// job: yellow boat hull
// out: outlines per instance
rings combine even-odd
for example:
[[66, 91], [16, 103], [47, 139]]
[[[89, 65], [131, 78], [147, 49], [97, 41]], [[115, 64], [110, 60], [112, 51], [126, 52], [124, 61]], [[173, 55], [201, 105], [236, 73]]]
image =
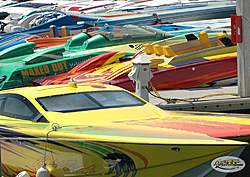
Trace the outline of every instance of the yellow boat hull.
[[[203, 145], [168, 145], [160, 144], [156, 145], [148, 144], [133, 144], [123, 143], [101, 142], [83, 142], [77, 141], [73, 142], [55, 141], [48, 144], [46, 156], [45, 160], [46, 166], [50, 171], [53, 176], [93, 176], [113, 176], [117, 175], [122, 176], [128, 173], [133, 176], [173, 176], [179, 174], [206, 162], [236, 150], [241, 146], [222, 146], [213, 145], [209, 146]], [[40, 141], [34, 141], [33, 144], [29, 141], [13, 141], [11, 142], [3, 142], [3, 148], [2, 153], [5, 157], [3, 159], [3, 175], [8, 177], [9, 173], [17, 175], [16, 172], [25, 171], [29, 172], [30, 176], [35, 176], [38, 169], [43, 166], [45, 143]], [[25, 160], [25, 165], [22, 165]]]

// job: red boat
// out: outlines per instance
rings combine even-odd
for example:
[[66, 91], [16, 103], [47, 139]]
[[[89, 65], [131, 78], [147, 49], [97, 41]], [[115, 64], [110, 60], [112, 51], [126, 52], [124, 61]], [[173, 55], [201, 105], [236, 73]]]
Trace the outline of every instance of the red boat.
[[[164, 90], [185, 88], [194, 87], [201, 87], [214, 85], [218, 81], [230, 79], [230, 83], [223, 83], [227, 85], [235, 84], [237, 76], [237, 46], [233, 45], [227, 47], [217, 43], [214, 48], [212, 43], [210, 47], [206, 48], [199, 50], [196, 44], [200, 40], [191, 41], [181, 44], [176, 44], [170, 47], [174, 50], [169, 53], [175, 56], [169, 57], [165, 57], [169, 54], [160, 55], [162, 51], [158, 54], [159, 45], [154, 46], [154, 51], [157, 53], [150, 53], [145, 45], [145, 50], [147, 54], [147, 58], [152, 62], [151, 66], [151, 70], [154, 76], [151, 80], [152, 85], [158, 90]], [[125, 61], [122, 61], [124, 54], [123, 52], [112, 52], [97, 56], [86, 61], [76, 67], [69, 72], [54, 76], [42, 78], [34, 80], [34, 83], [41, 85], [64, 84], [70, 82], [72, 78], [77, 83], [100, 83], [116, 85], [134, 92], [135, 84], [128, 76], [128, 74], [131, 70], [133, 66], [131, 58]], [[175, 50], [175, 48], [182, 48], [182, 50], [180, 51]], [[184, 48], [184, 44], [189, 47], [186, 49]], [[193, 48], [190, 47], [192, 43]], [[188, 50], [188, 52], [183, 52]], [[234, 78], [232, 83], [232, 78]]]

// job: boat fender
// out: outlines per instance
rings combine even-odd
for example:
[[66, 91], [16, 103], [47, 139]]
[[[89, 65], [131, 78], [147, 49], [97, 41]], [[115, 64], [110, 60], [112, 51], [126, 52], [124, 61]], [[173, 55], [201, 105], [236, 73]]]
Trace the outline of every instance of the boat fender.
[[39, 168], [36, 174], [36, 177], [50, 177], [50, 172], [46, 167], [42, 167], [40, 168]]
[[19, 173], [16, 177], [30, 177], [30, 175], [25, 171], [23, 171]]

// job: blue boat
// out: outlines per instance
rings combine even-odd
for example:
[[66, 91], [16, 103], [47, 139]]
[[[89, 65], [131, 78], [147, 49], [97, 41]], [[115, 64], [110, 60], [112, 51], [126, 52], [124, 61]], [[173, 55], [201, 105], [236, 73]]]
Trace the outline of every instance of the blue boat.
[[[61, 14], [63, 14], [55, 18], [47, 19], [47, 16], [44, 16], [42, 20], [40, 17], [39, 21], [45, 22], [35, 26], [33, 26], [27, 29], [20, 30], [18, 31], [24, 33], [35, 34], [44, 32], [48, 32], [51, 25], [55, 25], [59, 27], [65, 26], [70, 27], [76, 26], [80, 24], [83, 25], [81, 28], [86, 28], [90, 26], [104, 26], [106, 23], [110, 26], [120, 26], [128, 24], [142, 26], [140, 25], [152, 25], [156, 24], [160, 21], [167, 23], [187, 21], [203, 20], [207, 19], [228, 18], [232, 15], [236, 13], [236, 4], [224, 4], [222, 5], [210, 5], [192, 8], [188, 8], [180, 9], [151, 12], [141, 14], [120, 16], [109, 18], [111, 17], [105, 17], [86, 15], [77, 15], [67, 14], [61, 11], [53, 11]], [[0, 37], [4, 36], [16, 33], [15, 31], [8, 34], [1, 34]], [[42, 13], [41, 12], [34, 12], [25, 17], [26, 18], [37, 13]], [[6, 27], [2, 27], [4, 31], [8, 24]], [[50, 13], [54, 13], [51, 10]]]

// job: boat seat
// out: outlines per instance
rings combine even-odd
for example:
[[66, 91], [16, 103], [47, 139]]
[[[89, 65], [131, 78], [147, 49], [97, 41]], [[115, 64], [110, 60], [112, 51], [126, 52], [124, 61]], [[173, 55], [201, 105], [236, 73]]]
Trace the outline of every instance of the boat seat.
[[50, 37], [59, 37], [59, 33], [57, 27], [55, 25], [51, 25], [49, 28], [50, 32]]
[[160, 56], [163, 55], [163, 51], [162, 47], [158, 44], [155, 44], [153, 48], [154, 50], [154, 52], [156, 56]]
[[4, 27], [4, 31], [5, 33], [9, 33], [12, 32], [11, 29], [13, 25], [11, 24], [9, 24]]
[[[204, 31], [203, 31], [198, 34], [199, 38], [199, 40], [194, 40], [186, 42], [187, 43], [180, 44], [175, 45], [172, 50], [178, 55], [182, 55], [188, 53], [194, 52], [200, 50], [210, 48], [212, 47], [212, 45], [207, 33]], [[216, 43], [217, 45], [217, 40], [215, 37]]]
[[70, 31], [68, 27], [66, 26], [62, 26], [61, 29], [61, 37], [65, 37], [70, 36]]
[[9, 24], [4, 27], [4, 32], [8, 33], [17, 31], [24, 30], [29, 28], [29, 25], [30, 21], [34, 19], [37, 15], [38, 14], [34, 14], [29, 16], [25, 18], [24, 18], [17, 22], [19, 23], [15, 24]]
[[165, 46], [162, 48], [159, 44], [155, 44], [153, 47], [151, 44], [148, 43], [144, 45], [145, 51], [147, 55], [151, 55], [162, 56], [169, 58], [170, 58], [176, 55], [174, 51], [173, 53], [173, 51], [169, 46]]
[[163, 49], [163, 53], [165, 57], [170, 58], [175, 56], [176, 55], [173, 51], [169, 46], [164, 46]]
[[200, 50], [209, 48], [217, 46], [221, 46], [224, 44], [218, 39], [226, 37], [226, 35], [224, 33], [220, 34], [216, 37], [208, 38], [208, 34], [204, 31], [198, 34], [199, 36], [199, 40], [192, 40], [187, 42], [174, 44], [170, 47], [168, 46], [164, 46], [163, 48], [163, 52], [165, 57], [170, 58], [177, 55], [181, 55], [193, 52]]
[[164, 63], [164, 59], [159, 57], [155, 57], [148, 59], [152, 62], [150, 66], [152, 72], [153, 71], [158, 70], [160, 64]]
[[170, 58], [176, 55], [173, 51], [169, 46], [164, 46], [163, 49], [160, 45], [156, 44], [155, 46], [154, 44], [154, 49], [155, 55], [160, 56], [164, 56], [168, 58]]
[[27, 17], [20, 20], [17, 24], [18, 25], [27, 29], [30, 28], [29, 23], [40, 14], [34, 14], [27, 16]]
[[147, 42], [144, 46], [146, 54], [148, 55], [152, 55], [154, 53], [154, 49], [152, 45], [148, 43]]
[[198, 34], [201, 45], [203, 49], [211, 48], [212, 46], [210, 42], [209, 43], [209, 38], [207, 33], [204, 31], [203, 31]]
[[218, 46], [223, 45], [224, 45], [221, 41], [220, 39], [223, 38], [227, 37], [226, 36], [226, 34], [222, 33], [218, 35], [217, 34], [218, 43], [217, 44]]
[[208, 36], [206, 32], [201, 32], [199, 35], [200, 40], [191, 40], [187, 42], [179, 43], [171, 45], [171, 49], [175, 55], [181, 55], [199, 50], [205, 49], [207, 47], [211, 46]]

